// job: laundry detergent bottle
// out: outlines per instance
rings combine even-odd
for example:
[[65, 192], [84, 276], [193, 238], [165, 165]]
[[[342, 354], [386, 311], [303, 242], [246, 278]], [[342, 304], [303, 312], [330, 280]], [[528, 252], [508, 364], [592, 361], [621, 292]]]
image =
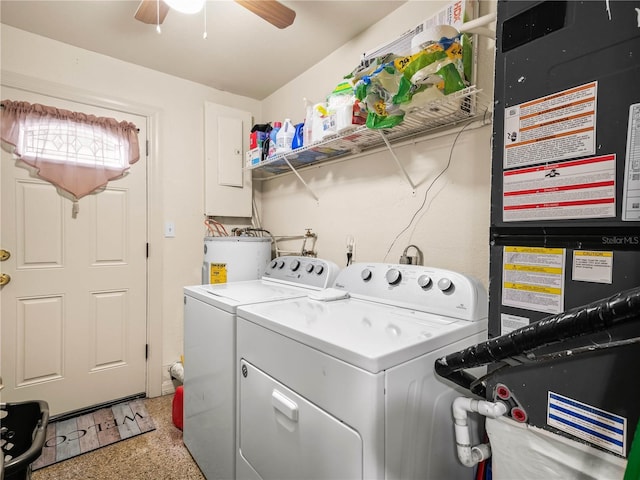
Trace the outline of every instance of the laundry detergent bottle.
[[277, 135], [280, 129], [281, 129], [282, 123], [277, 121], [273, 123], [273, 127], [269, 134], [269, 147], [268, 156], [272, 156], [276, 154], [277, 150]]
[[291, 150], [292, 146], [292, 142], [295, 134], [295, 128], [290, 119], [286, 118], [277, 134], [276, 137], [276, 153], [283, 153]]
[[300, 123], [295, 125], [294, 136], [291, 147], [293, 151], [294, 150], [302, 147], [304, 142], [303, 137], [304, 123]]

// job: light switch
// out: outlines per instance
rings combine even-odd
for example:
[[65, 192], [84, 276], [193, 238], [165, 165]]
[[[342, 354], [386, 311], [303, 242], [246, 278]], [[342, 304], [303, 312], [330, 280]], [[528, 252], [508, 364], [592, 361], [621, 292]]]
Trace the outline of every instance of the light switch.
[[175, 226], [174, 222], [170, 221], [166, 221], [165, 224], [165, 229], [164, 236], [167, 238], [171, 238], [175, 237]]

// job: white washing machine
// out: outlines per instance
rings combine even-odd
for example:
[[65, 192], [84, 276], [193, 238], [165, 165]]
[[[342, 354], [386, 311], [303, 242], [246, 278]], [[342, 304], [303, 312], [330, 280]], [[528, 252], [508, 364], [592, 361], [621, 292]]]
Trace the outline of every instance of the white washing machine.
[[235, 372], [236, 346], [236, 311], [239, 306], [296, 297], [304, 297], [311, 291], [322, 289], [332, 284], [339, 269], [334, 263], [316, 258], [290, 256], [277, 258], [269, 263], [261, 279], [209, 285], [184, 286], [184, 443], [207, 479], [235, 479], [235, 434], [236, 376]]
[[441, 480], [473, 478], [473, 470], [462, 466], [456, 457], [451, 408], [452, 399], [463, 393], [435, 376], [434, 363], [437, 358], [486, 339], [487, 319], [487, 294], [481, 284], [469, 277], [455, 272], [421, 266], [378, 264], [354, 264], [339, 272], [333, 288], [311, 293], [306, 297], [239, 307], [237, 324], [238, 385], [236, 479], [425, 479]]

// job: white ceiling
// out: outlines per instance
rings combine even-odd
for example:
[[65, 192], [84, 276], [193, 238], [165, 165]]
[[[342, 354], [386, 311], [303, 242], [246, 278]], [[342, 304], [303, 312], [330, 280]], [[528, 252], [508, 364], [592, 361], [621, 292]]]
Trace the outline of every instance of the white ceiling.
[[297, 12], [293, 25], [285, 29], [278, 29], [231, 0], [206, 1], [206, 22], [207, 40], [203, 39], [205, 24], [204, 12], [192, 16], [170, 11], [161, 27], [162, 33], [158, 35], [155, 25], [143, 24], [133, 18], [139, 1], [123, 0], [76, 0], [68, 1], [0, 0], [0, 19], [2, 23], [56, 40], [203, 84], [221, 90], [261, 100], [266, 97], [403, 4], [406, 0], [351, 1], [343, 0], [315, 1], [309, 0], [287, 1], [281, 2]]

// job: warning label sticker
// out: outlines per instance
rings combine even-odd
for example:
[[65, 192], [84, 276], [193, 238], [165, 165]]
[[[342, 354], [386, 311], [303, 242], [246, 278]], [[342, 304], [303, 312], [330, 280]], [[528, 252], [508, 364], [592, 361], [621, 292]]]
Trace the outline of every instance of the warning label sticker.
[[640, 221], [640, 104], [635, 104], [630, 106], [628, 126], [626, 156], [625, 161], [625, 173], [623, 191], [622, 221]]
[[518, 221], [615, 217], [616, 154], [600, 156], [562, 162], [548, 165], [515, 169], [503, 172], [503, 222]]
[[613, 262], [613, 251], [597, 251], [575, 250], [573, 256], [572, 279], [575, 281], [582, 281], [608, 284], [612, 284]]
[[564, 311], [564, 289], [565, 249], [536, 247], [517, 247], [505, 246], [503, 253], [503, 266], [502, 305], [555, 314]]
[[549, 391], [548, 395], [547, 424], [552, 427], [620, 455], [626, 457], [627, 420], [626, 418]]
[[592, 82], [565, 91], [506, 108], [504, 128], [505, 141], [503, 163], [505, 169], [595, 154], [595, 137], [597, 90], [597, 82]]
[[524, 317], [509, 314], [501, 313], [501, 335], [505, 335], [513, 331], [523, 327], [529, 325], [531, 319]]
[[210, 283], [213, 284], [227, 283], [227, 273], [226, 264], [220, 263], [210, 263]]

